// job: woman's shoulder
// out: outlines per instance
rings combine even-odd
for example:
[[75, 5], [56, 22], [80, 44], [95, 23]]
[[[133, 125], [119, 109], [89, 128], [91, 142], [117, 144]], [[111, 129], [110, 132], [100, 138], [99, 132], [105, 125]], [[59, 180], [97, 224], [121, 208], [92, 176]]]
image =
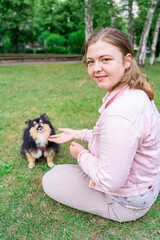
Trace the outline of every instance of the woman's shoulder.
[[143, 90], [137, 89], [128, 89], [126, 92], [126, 97], [124, 94], [124, 98], [125, 97], [136, 103], [137, 101], [141, 100], [142, 103], [147, 100], [150, 101], [149, 97], [148, 96]]
[[135, 89], [129, 89], [119, 97], [111, 105], [106, 112], [107, 115], [115, 115], [127, 118], [131, 120], [139, 117], [146, 111], [146, 107], [148, 109], [152, 108], [152, 103], [145, 92], [143, 90]]
[[119, 104], [121, 104], [121, 107], [131, 108], [136, 109], [134, 108], [141, 110], [144, 106], [148, 105], [151, 105], [151, 102], [148, 96], [143, 90], [135, 89], [128, 89], [119, 99]]

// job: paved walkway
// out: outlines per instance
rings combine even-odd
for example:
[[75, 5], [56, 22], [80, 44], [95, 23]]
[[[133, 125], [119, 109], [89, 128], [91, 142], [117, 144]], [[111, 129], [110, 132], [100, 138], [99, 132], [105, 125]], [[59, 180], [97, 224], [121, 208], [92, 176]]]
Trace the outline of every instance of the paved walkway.
[[24, 65], [39, 65], [48, 64], [63, 63], [79, 63], [84, 61], [37, 61], [21, 62], [8, 62], [10, 61], [4, 63], [0, 63], [0, 66], [9, 66]]

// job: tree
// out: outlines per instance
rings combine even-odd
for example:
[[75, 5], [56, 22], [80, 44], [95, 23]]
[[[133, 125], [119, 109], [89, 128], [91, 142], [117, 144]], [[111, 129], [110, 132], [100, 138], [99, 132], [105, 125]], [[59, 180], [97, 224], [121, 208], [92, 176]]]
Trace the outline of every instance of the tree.
[[133, 9], [133, 1], [135, 0], [128, 0], [128, 5], [129, 15], [129, 19], [128, 17], [129, 21], [128, 23], [129, 25], [129, 36], [132, 48], [134, 47], [134, 26], [133, 11], [132, 13]]
[[112, 0], [105, 1], [99, 0], [94, 0], [93, 3], [93, 27], [95, 30], [100, 28], [110, 26], [114, 26], [115, 18], [116, 15], [114, 10], [115, 4]]
[[3, 25], [3, 35], [8, 35], [15, 49], [18, 49], [19, 45], [19, 43], [32, 38], [32, 12], [30, 11], [30, 7], [31, 5], [29, 4], [31, 0], [26, 1], [24, 0], [18, 1], [20, 0], [1, 0], [0, 3], [0, 23], [2, 27]]
[[156, 8], [156, 6], [159, 0], [152, 0], [151, 3], [151, 5], [148, 11], [148, 12], [143, 29], [142, 34], [140, 40], [138, 52], [137, 61], [138, 65], [143, 67], [145, 65], [146, 51], [147, 42], [148, 38], [151, 25], [153, 17], [153, 14]]
[[151, 47], [151, 52], [149, 64], [152, 65], [154, 64], [155, 54], [157, 42], [159, 33], [160, 23], [160, 14], [159, 12], [157, 19], [156, 25], [154, 33], [153, 40]]
[[135, 27], [134, 25], [135, 25], [134, 23], [133, 8], [133, 4], [135, 4], [135, 0], [121, 0], [121, 11], [122, 13], [126, 18], [127, 23], [128, 27], [129, 37], [132, 48], [133, 48], [134, 44]]
[[92, 33], [93, 31], [93, 13], [92, 0], [85, 0], [85, 40], [86, 42]]
[[84, 0], [67, 0], [63, 1], [57, 0], [36, 0], [34, 4], [35, 4], [34, 9], [34, 30], [33, 28], [35, 38], [39, 36], [43, 32], [48, 31], [52, 33], [57, 33], [64, 36], [67, 40], [69, 34], [78, 30], [83, 27], [84, 27]]

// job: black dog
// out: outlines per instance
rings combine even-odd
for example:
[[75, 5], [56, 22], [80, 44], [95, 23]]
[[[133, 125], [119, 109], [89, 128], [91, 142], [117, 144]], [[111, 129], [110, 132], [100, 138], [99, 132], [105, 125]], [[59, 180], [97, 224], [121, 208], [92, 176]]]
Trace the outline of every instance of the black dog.
[[53, 167], [54, 165], [53, 160], [56, 152], [57, 154], [59, 150], [59, 145], [53, 142], [49, 142], [48, 139], [50, 135], [54, 135], [55, 133], [54, 129], [49, 120], [47, 115], [45, 114], [44, 114], [39, 117], [32, 120], [29, 120], [25, 122], [27, 126], [28, 127], [24, 130], [23, 139], [23, 143], [21, 147], [21, 154], [26, 157], [29, 163], [28, 167], [31, 169], [31, 168], [35, 167], [36, 158], [37, 159], [44, 157], [47, 159], [47, 163], [49, 167]]

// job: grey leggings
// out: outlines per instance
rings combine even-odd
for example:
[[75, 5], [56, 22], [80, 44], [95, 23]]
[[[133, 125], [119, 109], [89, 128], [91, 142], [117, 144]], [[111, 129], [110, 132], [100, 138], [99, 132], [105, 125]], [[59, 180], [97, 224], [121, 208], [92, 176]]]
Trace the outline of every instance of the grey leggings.
[[42, 182], [44, 190], [49, 197], [61, 203], [76, 209], [97, 215], [109, 219], [120, 222], [133, 221], [143, 216], [150, 208], [142, 209], [130, 209], [123, 206], [114, 200], [110, 202], [104, 193], [95, 190], [88, 187], [90, 179], [78, 165], [66, 164], [68, 165], [57, 165], [52, 169], [45, 174]]

